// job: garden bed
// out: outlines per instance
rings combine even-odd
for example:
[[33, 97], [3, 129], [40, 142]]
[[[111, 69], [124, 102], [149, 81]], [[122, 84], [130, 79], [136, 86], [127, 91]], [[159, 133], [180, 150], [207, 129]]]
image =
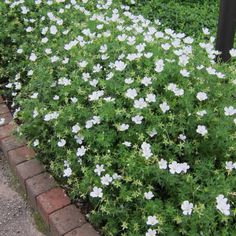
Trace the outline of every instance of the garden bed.
[[[17, 135], [26, 138], [29, 144], [33, 146], [41, 160], [53, 176], [65, 186], [72, 200], [80, 198], [89, 204], [88, 219], [107, 236], [134, 235], [232, 235], [236, 232], [235, 223], [236, 162], [235, 129], [236, 125], [235, 78], [235, 63], [234, 59], [227, 65], [214, 62], [218, 52], [214, 50], [214, 38], [208, 29], [204, 29], [201, 35], [197, 38], [166, 28], [157, 20], [152, 22], [141, 15], [137, 16], [119, 1], [95, 2], [83, 0], [80, 4], [75, 1], [54, 1], [43, 2], [39, 0], [34, 2], [26, 2], [0, 3], [3, 18], [2, 23], [6, 36], [1, 38], [3, 63], [5, 67], [2, 71], [9, 79], [4, 88], [4, 94], [13, 100], [14, 118], [21, 120]], [[230, 53], [235, 57], [236, 52], [233, 48]]]

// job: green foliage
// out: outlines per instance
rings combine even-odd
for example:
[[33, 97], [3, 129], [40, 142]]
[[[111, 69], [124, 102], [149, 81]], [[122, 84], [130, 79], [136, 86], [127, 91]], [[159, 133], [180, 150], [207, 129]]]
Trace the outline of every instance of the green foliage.
[[158, 19], [165, 25], [163, 26], [169, 27], [179, 32], [184, 32], [188, 35], [195, 35], [197, 38], [202, 32], [202, 28], [206, 27], [212, 30], [213, 34], [216, 32], [219, 14], [219, 1], [211, 0], [202, 0], [198, 1], [194, 0], [137, 0], [135, 5], [132, 6], [132, 10], [143, 15], [151, 20]]
[[[211, 35], [199, 33], [195, 39], [165, 28], [165, 24], [161, 25], [156, 21], [149, 21], [142, 17], [133, 15], [128, 7], [121, 6], [120, 2], [108, 3], [82, 0], [79, 4], [74, 1], [41, 2], [37, 0], [15, 4], [1, 3], [1, 15], [5, 17], [1, 23], [5, 28], [1, 40], [1, 51], [3, 59], [1, 76], [7, 75], [9, 80], [4, 87], [4, 95], [12, 99], [15, 110], [14, 117], [20, 121], [19, 136], [24, 136], [36, 150], [39, 158], [57, 179], [67, 186], [72, 199], [82, 198], [90, 204], [89, 218], [106, 236], [173, 235], [234, 235], [236, 231], [235, 224], [236, 161], [235, 132], [236, 119], [235, 84], [235, 59], [226, 65], [214, 63], [217, 53], [214, 49], [214, 39]], [[17, 30], [13, 30], [17, 23]]]

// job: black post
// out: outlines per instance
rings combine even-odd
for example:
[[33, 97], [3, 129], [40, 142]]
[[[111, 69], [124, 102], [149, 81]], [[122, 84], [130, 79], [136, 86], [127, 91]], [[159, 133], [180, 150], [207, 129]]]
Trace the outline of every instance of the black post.
[[217, 50], [223, 53], [219, 55], [218, 59], [223, 62], [227, 62], [231, 57], [229, 51], [229, 50], [233, 48], [234, 40], [236, 25], [236, 0], [221, 0], [220, 7], [220, 13], [218, 25], [218, 29], [216, 43], [216, 50]]

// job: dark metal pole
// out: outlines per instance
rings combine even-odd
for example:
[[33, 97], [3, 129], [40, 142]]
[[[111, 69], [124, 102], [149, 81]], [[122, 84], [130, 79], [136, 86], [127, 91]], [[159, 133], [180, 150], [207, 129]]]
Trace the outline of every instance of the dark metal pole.
[[236, 25], [236, 0], [221, 0], [220, 7], [220, 12], [218, 25], [218, 29], [216, 43], [216, 50], [217, 50], [223, 53], [217, 58], [217, 59], [223, 62], [227, 62], [231, 57], [230, 56], [229, 50], [233, 48], [234, 40]]

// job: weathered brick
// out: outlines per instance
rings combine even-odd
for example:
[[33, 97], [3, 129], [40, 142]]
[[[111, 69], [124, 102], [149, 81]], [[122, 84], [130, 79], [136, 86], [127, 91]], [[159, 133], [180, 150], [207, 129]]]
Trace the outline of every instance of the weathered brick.
[[16, 174], [18, 177], [21, 184], [24, 188], [25, 190], [25, 184], [26, 180], [41, 173], [45, 171], [44, 167], [43, 166], [38, 160], [34, 159], [27, 161], [20, 164], [16, 166]]
[[8, 161], [12, 169], [15, 170], [15, 166], [23, 162], [33, 158], [35, 157], [35, 153], [33, 149], [29, 147], [25, 146], [9, 151], [8, 154]]
[[85, 218], [81, 213], [78, 208], [75, 207], [75, 205], [70, 205], [68, 206], [63, 208], [53, 213], [49, 216], [50, 231], [52, 235], [53, 236], [61, 236], [67, 233], [76, 228], [81, 226], [86, 222], [85, 219]]
[[13, 118], [10, 112], [5, 113], [0, 115], [0, 121], [2, 118], [5, 119], [3, 124], [0, 124], [0, 127], [8, 124], [13, 121]]
[[42, 217], [47, 224], [49, 223], [49, 215], [58, 210], [70, 204], [70, 200], [63, 189], [59, 187], [55, 188], [54, 188], [46, 192], [41, 194], [36, 198], [37, 206], [38, 209], [41, 214]]
[[95, 230], [89, 223], [87, 223], [85, 224], [80, 227], [75, 229], [64, 235], [65, 236], [99, 236], [99, 233], [96, 231]]
[[18, 140], [17, 138], [13, 136], [10, 136], [3, 139], [0, 139], [0, 147], [4, 153], [7, 158], [7, 155], [8, 151], [24, 146], [25, 144], [22, 140]]
[[47, 173], [43, 173], [33, 177], [26, 180], [26, 191], [32, 205], [32, 206], [36, 208], [36, 197], [45, 192], [57, 186], [56, 182], [55, 182], [54, 178]]
[[0, 139], [2, 139], [8, 137], [12, 135], [16, 126], [15, 124], [6, 124], [8, 125], [1, 126], [0, 129]]
[[1, 105], [0, 103], [0, 115], [5, 113], [9, 113], [10, 112], [6, 104], [2, 103]]

